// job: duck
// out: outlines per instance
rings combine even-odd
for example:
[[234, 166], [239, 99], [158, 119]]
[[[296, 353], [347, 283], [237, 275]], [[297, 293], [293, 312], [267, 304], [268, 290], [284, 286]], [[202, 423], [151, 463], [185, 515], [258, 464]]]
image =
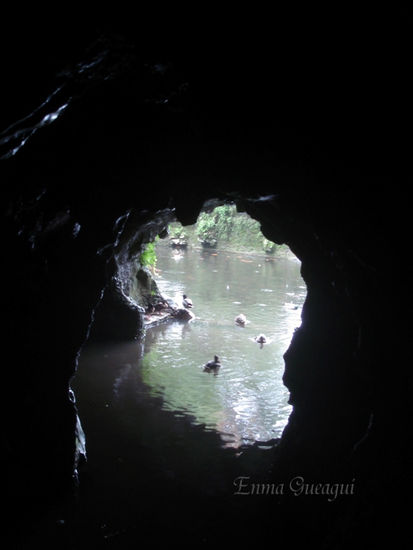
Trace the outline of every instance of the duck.
[[192, 300], [189, 298], [188, 298], [186, 294], [183, 294], [183, 300], [182, 302], [184, 307], [187, 308], [192, 308], [193, 306]]
[[264, 334], [260, 334], [254, 338], [255, 342], [259, 343], [261, 348], [262, 348], [265, 343], [267, 342], [267, 338], [266, 337]]
[[240, 326], [245, 326], [245, 325], [247, 322], [246, 316], [243, 314], [239, 314], [235, 319], [235, 323]]
[[204, 366], [203, 370], [206, 372], [213, 372], [220, 368], [221, 367], [221, 363], [218, 356], [216, 355], [214, 355], [214, 360], [208, 361]]

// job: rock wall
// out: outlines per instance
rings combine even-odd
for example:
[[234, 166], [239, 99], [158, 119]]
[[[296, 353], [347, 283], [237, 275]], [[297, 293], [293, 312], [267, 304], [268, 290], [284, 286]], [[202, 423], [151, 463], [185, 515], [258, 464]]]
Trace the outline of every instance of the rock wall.
[[[409, 338], [402, 314], [411, 312], [408, 257], [410, 247], [409, 210], [404, 179], [395, 173], [395, 141], [386, 148], [372, 127], [363, 156], [359, 155], [364, 142], [341, 113], [335, 114], [336, 133], [327, 107], [314, 92], [312, 109], [307, 111], [309, 100], [297, 107], [298, 90], [271, 87], [262, 65], [241, 61], [231, 66], [215, 64], [206, 57], [195, 66], [178, 63], [176, 67], [141, 62], [133, 48], [114, 42], [90, 49], [95, 64], [83, 62], [60, 77], [61, 92], [53, 96], [54, 108], [2, 135], [4, 152], [2, 163], [3, 307], [6, 318], [3, 332], [5, 400], [3, 416], [6, 420], [3, 452], [8, 473], [5, 491], [13, 518], [18, 518], [24, 501], [25, 516], [35, 515], [74, 487], [76, 408], [68, 390], [79, 352], [91, 329], [96, 312], [104, 300], [105, 312], [98, 315], [107, 331], [111, 316], [117, 318], [118, 337], [133, 338], [139, 328], [139, 314], [123, 284], [131, 279], [121, 271], [129, 269], [148, 231], [161, 232], [171, 213], [184, 224], [194, 223], [205, 200], [234, 201], [260, 222], [266, 238], [288, 245], [302, 262], [302, 273], [308, 288], [302, 323], [286, 353], [284, 382], [290, 391], [293, 413], [282, 439], [274, 476], [298, 473], [317, 479], [356, 478], [361, 491], [356, 513], [345, 512], [347, 524], [363, 524], [363, 507], [368, 501], [365, 537], [387, 515], [389, 503], [395, 507], [410, 480], [411, 446], [411, 371], [406, 360]], [[357, 123], [358, 110], [350, 121]]]

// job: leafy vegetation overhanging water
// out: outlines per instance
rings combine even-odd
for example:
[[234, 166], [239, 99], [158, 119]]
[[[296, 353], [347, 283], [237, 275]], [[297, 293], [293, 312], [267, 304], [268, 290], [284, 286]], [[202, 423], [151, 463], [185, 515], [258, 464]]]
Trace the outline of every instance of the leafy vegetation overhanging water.
[[196, 223], [192, 226], [183, 226], [178, 222], [170, 224], [169, 229], [171, 243], [180, 246], [212, 248], [222, 250], [231, 250], [236, 252], [265, 253], [270, 255], [285, 256], [290, 254], [289, 248], [285, 245], [278, 245], [268, 239], [262, 234], [260, 224], [244, 212], [238, 212], [236, 205], [226, 204], [215, 208], [211, 211], [201, 212]]

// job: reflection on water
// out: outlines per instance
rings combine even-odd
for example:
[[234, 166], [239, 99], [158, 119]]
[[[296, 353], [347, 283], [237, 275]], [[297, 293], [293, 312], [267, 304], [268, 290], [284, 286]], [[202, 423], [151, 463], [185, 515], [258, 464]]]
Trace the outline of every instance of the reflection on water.
[[[196, 540], [200, 533], [210, 533], [210, 497], [222, 496], [224, 504], [233, 491], [233, 480], [240, 475], [264, 476], [270, 469], [272, 444], [261, 443], [280, 436], [289, 414], [288, 393], [281, 380], [284, 368], [283, 355], [289, 344], [294, 328], [300, 325], [301, 306], [307, 290], [299, 274], [299, 263], [291, 260], [268, 261], [223, 253], [211, 254], [189, 251], [176, 257], [170, 249], [158, 251], [159, 284], [163, 291], [178, 301], [184, 292], [193, 300], [196, 319], [189, 323], [175, 322], [146, 330], [146, 336], [131, 342], [87, 344], [80, 354], [78, 370], [72, 384], [82, 425], [86, 435], [87, 467], [83, 480], [81, 525], [89, 525], [93, 537], [108, 537], [134, 530], [139, 519], [139, 537], [143, 528], [150, 537], [159, 531], [160, 513], [168, 535], [172, 532], [181, 539], [184, 528], [188, 540]], [[202, 366], [216, 354], [221, 358], [222, 365], [217, 376], [203, 372]], [[256, 500], [241, 500], [248, 508], [248, 517], [256, 513]], [[262, 332], [271, 340], [261, 348], [253, 338]], [[236, 326], [234, 319], [243, 312], [249, 320], [245, 327]], [[226, 524], [227, 510], [225, 509], [219, 524]], [[190, 517], [191, 521], [181, 521], [181, 517]], [[249, 445], [254, 439], [262, 444]]]
[[[280, 436], [289, 416], [288, 392], [281, 382], [284, 369], [283, 355], [288, 346], [295, 328], [301, 324], [301, 308], [307, 291], [299, 273], [300, 264], [293, 260], [268, 260], [231, 254], [190, 251], [177, 255], [168, 248], [158, 250], [159, 286], [164, 293], [178, 301], [186, 294], [193, 300], [195, 319], [189, 323], [172, 322], [147, 330], [144, 338], [131, 342], [86, 345], [81, 354], [78, 371], [72, 385], [76, 395], [80, 417], [86, 436], [89, 464], [93, 464], [95, 479], [104, 479], [101, 498], [102, 506], [109, 506], [110, 494], [128, 494], [133, 487], [150, 492], [158, 479], [163, 488], [171, 481], [179, 479], [180, 486], [202, 485], [207, 493], [210, 489], [212, 462], [220, 465], [223, 459], [214, 449], [238, 452], [255, 441], [264, 442]], [[217, 375], [204, 372], [202, 366], [216, 354], [223, 363]], [[235, 317], [244, 312], [249, 322], [243, 327], [235, 325]], [[262, 332], [270, 342], [261, 348], [253, 339]], [[223, 481], [215, 484], [215, 491], [226, 487]], [[225, 471], [217, 465], [216, 472]]]
[[[193, 300], [193, 311], [196, 317], [192, 322], [165, 324], [147, 330], [140, 374], [150, 396], [162, 398], [163, 409], [192, 417], [194, 423], [219, 432], [224, 445], [234, 447], [256, 441], [266, 441], [280, 436], [289, 416], [288, 392], [281, 382], [284, 366], [283, 355], [289, 345], [294, 329], [301, 324], [301, 308], [307, 291], [300, 275], [300, 263], [291, 259], [273, 260], [238, 255], [225, 252], [176, 251], [165, 247], [158, 247], [158, 285], [163, 293], [181, 303], [184, 292]], [[223, 364], [217, 375], [203, 372], [203, 366], [217, 354]], [[235, 324], [235, 317], [241, 313], [245, 314], [248, 320], [244, 328]], [[265, 334], [268, 343], [261, 346], [253, 339], [260, 334]]]

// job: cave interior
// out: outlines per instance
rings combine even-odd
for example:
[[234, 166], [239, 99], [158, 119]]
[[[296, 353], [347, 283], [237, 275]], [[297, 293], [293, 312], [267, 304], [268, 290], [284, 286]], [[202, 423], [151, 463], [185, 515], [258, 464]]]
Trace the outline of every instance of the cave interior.
[[[406, 166], [410, 142], [403, 129], [409, 115], [403, 104], [405, 85], [397, 86], [398, 65], [373, 60], [366, 75], [359, 64], [346, 72], [345, 55], [335, 60], [334, 68], [309, 64], [309, 52], [275, 79], [268, 57], [221, 56], [211, 54], [151, 57], [141, 53], [130, 35], [83, 35], [75, 46], [64, 32], [53, 52], [34, 41], [4, 69], [10, 83], [4, 91], [1, 140], [3, 251], [3, 347], [8, 351], [3, 370], [5, 435], [3, 496], [8, 512], [10, 537], [35, 532], [34, 526], [61, 506], [75, 507], [82, 484], [78, 441], [76, 399], [69, 387], [82, 347], [89, 337], [131, 340], [139, 334], [142, 316], [128, 294], [134, 275], [132, 262], [145, 244], [163, 231], [172, 216], [185, 225], [193, 224], [206, 201], [233, 202], [259, 222], [267, 239], [287, 245], [302, 263], [302, 274], [308, 290], [300, 325], [286, 353], [284, 378], [294, 408], [270, 470], [276, 481], [299, 475], [324, 482], [356, 479], [356, 495], [335, 506], [316, 499], [281, 503], [265, 500], [265, 530], [256, 517], [256, 540], [307, 541], [330, 548], [364, 547], [368, 540], [395, 540], [409, 529], [404, 501], [411, 487], [411, 372], [406, 359], [410, 337], [405, 316], [411, 312], [409, 255], [410, 237]], [[227, 520], [215, 524], [216, 540], [239, 540], [231, 524], [239, 522], [245, 510], [238, 504], [212, 504]], [[375, 69], [381, 78], [389, 65], [393, 84], [379, 89]], [[190, 505], [175, 513], [192, 522]], [[165, 534], [165, 540], [180, 539], [178, 531]], [[162, 514], [154, 524], [162, 531]]]

